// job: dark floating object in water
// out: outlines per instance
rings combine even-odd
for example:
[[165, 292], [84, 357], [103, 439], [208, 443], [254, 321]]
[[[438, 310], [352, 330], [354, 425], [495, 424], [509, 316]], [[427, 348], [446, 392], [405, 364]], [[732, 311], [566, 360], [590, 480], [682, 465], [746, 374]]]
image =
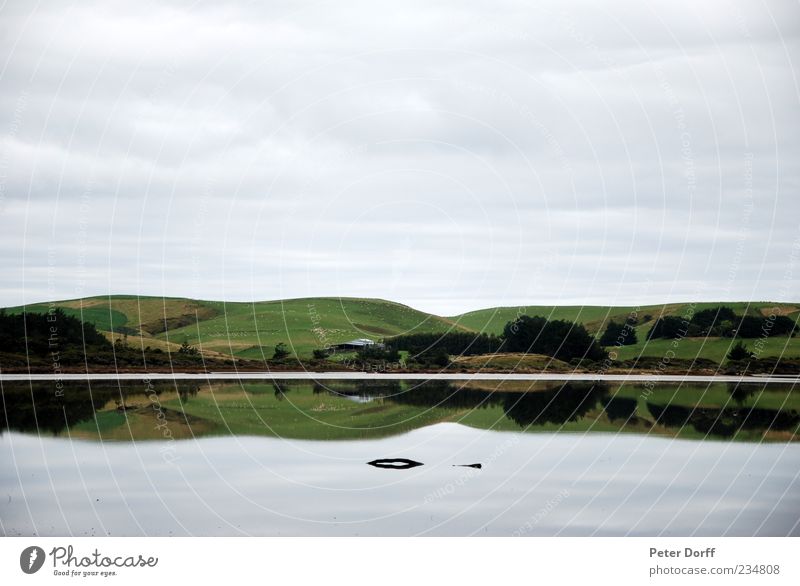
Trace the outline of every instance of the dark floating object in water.
[[477, 469], [481, 469], [483, 464], [479, 463], [475, 463], [475, 464], [455, 465], [452, 466], [457, 467], [468, 467]]
[[423, 463], [404, 458], [393, 458], [391, 459], [378, 459], [368, 462], [369, 465], [380, 468], [404, 470], [423, 465]]

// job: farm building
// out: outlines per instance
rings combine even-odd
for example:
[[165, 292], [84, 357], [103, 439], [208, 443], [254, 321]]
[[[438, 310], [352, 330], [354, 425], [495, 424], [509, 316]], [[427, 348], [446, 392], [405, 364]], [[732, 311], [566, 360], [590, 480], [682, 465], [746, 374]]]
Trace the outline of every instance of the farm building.
[[384, 344], [379, 344], [372, 340], [363, 338], [353, 340], [333, 345], [325, 349], [332, 353], [358, 351], [368, 347], [382, 348]]

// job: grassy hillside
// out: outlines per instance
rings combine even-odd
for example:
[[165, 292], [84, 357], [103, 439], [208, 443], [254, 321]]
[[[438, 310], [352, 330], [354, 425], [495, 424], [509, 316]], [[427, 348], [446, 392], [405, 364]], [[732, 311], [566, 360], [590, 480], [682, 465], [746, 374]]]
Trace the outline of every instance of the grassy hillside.
[[[621, 306], [542, 306], [500, 307], [477, 310], [449, 318], [454, 322], [468, 329], [500, 334], [505, 324], [520, 315], [534, 315], [583, 323], [591, 333], [595, 333], [601, 330], [608, 321], [613, 320], [620, 322], [625, 321], [632, 311], [636, 308], [640, 322], [648, 315], [654, 319], [661, 316], [671, 315], [680, 316], [686, 315], [691, 308], [689, 303], [667, 304], [643, 306], [638, 308]], [[777, 307], [781, 315], [797, 318], [800, 313], [800, 305], [783, 303], [761, 302], [706, 302], [694, 304], [694, 312], [723, 305], [731, 308], [739, 315], [768, 315]], [[645, 331], [649, 329], [650, 324], [643, 324]]]
[[[637, 328], [638, 343], [618, 349], [618, 359], [628, 359], [640, 356], [663, 356], [669, 350], [674, 351], [677, 358], [706, 358], [720, 362], [724, 360], [733, 342], [727, 338], [686, 338], [673, 348], [671, 340], [660, 339], [647, 342], [646, 335], [657, 317], [671, 315], [681, 317], [703, 309], [716, 308], [722, 305], [729, 307], [739, 315], [767, 316], [777, 308], [778, 315], [785, 315], [797, 320], [800, 315], [800, 305], [796, 304], [764, 302], [706, 302], [693, 304], [683, 303], [630, 307], [586, 306], [535, 306], [490, 308], [471, 312], [448, 318], [454, 323], [471, 330], [500, 334], [505, 324], [521, 315], [537, 315], [582, 323], [590, 332], [599, 336], [609, 321], [624, 322], [635, 308], [640, 322]], [[762, 357], [786, 356], [791, 357], [800, 357], [800, 335], [793, 338], [779, 337], [770, 338], [765, 342]], [[752, 349], [755, 340], [745, 339], [743, 343]]]
[[[313, 298], [247, 303], [216, 302], [174, 298], [119, 296], [109, 296], [55, 302], [54, 306], [94, 324], [111, 338], [127, 335], [129, 344], [175, 349], [185, 340], [202, 348], [204, 353], [231, 355], [254, 359], [271, 356], [275, 345], [283, 341], [300, 357], [310, 356], [313, 349], [361, 337], [375, 339], [406, 333], [447, 331], [451, 329], [463, 329], [444, 318], [428, 314], [398, 303], [374, 299], [336, 298]], [[49, 303], [27, 306], [28, 311], [47, 312]], [[13, 307], [8, 312], [20, 312], [22, 307]]]
[[[574, 321], [584, 324], [591, 333], [601, 332], [609, 320], [624, 321], [634, 307], [578, 306], [538, 306], [489, 308], [447, 318], [426, 313], [398, 303], [375, 299], [337, 298], [313, 298], [247, 303], [232, 303], [173, 298], [127, 296], [119, 295], [60, 301], [53, 303], [70, 314], [93, 323], [111, 339], [126, 335], [130, 344], [174, 351], [185, 340], [200, 347], [206, 355], [260, 359], [271, 356], [275, 345], [284, 341], [299, 357], [309, 357], [313, 349], [360, 337], [375, 339], [406, 333], [443, 332], [453, 330], [500, 333], [507, 322], [522, 314]], [[646, 334], [655, 319], [662, 315], [684, 316], [690, 308], [688, 303], [642, 306], [637, 311], [641, 323], [637, 328], [639, 343], [618, 350], [620, 360], [640, 356], [662, 356], [671, 348], [678, 358], [709, 358], [720, 363], [728, 352], [731, 340], [723, 338], [686, 338], [674, 349], [668, 339], [645, 342]], [[750, 303], [724, 302], [738, 314], [767, 315], [777, 307], [780, 313], [798, 319], [800, 304]], [[793, 338], [772, 338], [767, 340], [762, 356], [800, 356], [800, 336]], [[51, 305], [44, 303], [27, 306], [29, 311], [46, 312]], [[723, 303], [697, 303], [694, 310], [717, 307]], [[7, 310], [18, 313], [23, 308], [15, 307]], [[744, 340], [751, 348], [755, 340]]]

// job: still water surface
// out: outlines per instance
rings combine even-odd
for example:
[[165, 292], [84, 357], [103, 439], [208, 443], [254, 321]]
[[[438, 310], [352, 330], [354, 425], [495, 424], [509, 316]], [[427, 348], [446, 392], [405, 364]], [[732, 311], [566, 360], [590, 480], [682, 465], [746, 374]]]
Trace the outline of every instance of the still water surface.
[[[3, 386], [3, 431], [0, 441], [0, 530], [11, 535], [800, 535], [800, 460], [798, 395], [791, 385], [659, 385], [655, 386], [537, 383], [370, 382], [371, 381], [221, 381], [214, 384], [142, 381], [70, 383], [59, 397], [52, 382], [6, 382]], [[377, 468], [366, 463], [381, 458], [407, 458], [423, 465], [401, 470]]]

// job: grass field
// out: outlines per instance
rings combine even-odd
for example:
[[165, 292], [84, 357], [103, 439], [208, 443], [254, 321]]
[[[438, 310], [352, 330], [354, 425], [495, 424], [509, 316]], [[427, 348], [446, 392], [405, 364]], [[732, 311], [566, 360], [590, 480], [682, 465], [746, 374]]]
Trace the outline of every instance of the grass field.
[[645, 316], [651, 316], [652, 320], [664, 315], [686, 316], [688, 312], [717, 307], [723, 305], [731, 308], [739, 315], [767, 315], [777, 307], [780, 315], [787, 315], [796, 319], [800, 313], [800, 304], [761, 302], [705, 302], [696, 304], [682, 303], [634, 307], [582, 306], [534, 306], [489, 308], [470, 312], [448, 318], [454, 322], [468, 329], [498, 334], [502, 332], [504, 325], [520, 315], [543, 316], [549, 319], [559, 319], [581, 323], [592, 333], [600, 332], [607, 322], [613, 320], [623, 323], [634, 311], [646, 332], [651, 324], [643, 323]]
[[458, 357], [453, 360], [455, 364], [477, 369], [527, 369], [544, 371], [548, 369], [569, 370], [571, 365], [561, 361], [547, 356], [535, 354], [511, 353], [501, 353], [503, 354], [467, 356]]
[[[535, 315], [580, 322], [592, 333], [601, 332], [609, 320], [623, 321], [635, 310], [639, 318], [638, 344], [618, 349], [618, 358], [627, 359], [642, 356], [660, 357], [672, 349], [678, 358], [708, 358], [721, 363], [728, 352], [731, 340], [722, 338], [697, 339], [688, 337], [673, 348], [668, 340], [645, 342], [646, 334], [659, 315], [685, 315], [690, 311], [727, 305], [739, 314], [766, 315], [773, 311], [797, 319], [800, 314], [800, 304], [760, 302], [739, 302], [653, 305], [640, 307], [570, 306], [536, 306], [489, 308], [451, 317], [442, 317], [426, 313], [398, 303], [375, 299], [339, 298], [314, 298], [246, 303], [236, 303], [169, 298], [120, 295], [53, 302], [54, 306], [94, 324], [112, 340], [126, 333], [130, 345], [176, 350], [184, 340], [199, 347], [210, 356], [232, 356], [258, 360], [271, 357], [275, 344], [285, 342], [292, 352], [302, 358], [308, 358], [314, 349], [360, 337], [375, 339], [406, 333], [461, 331], [501, 333], [504, 325], [519, 315]], [[766, 341], [761, 356], [800, 357], [800, 336], [793, 338], [771, 338]], [[46, 312], [51, 304], [42, 303], [28, 306], [29, 311]], [[8, 312], [20, 312], [22, 307], [12, 307]], [[755, 340], [744, 340], [750, 348]]]

